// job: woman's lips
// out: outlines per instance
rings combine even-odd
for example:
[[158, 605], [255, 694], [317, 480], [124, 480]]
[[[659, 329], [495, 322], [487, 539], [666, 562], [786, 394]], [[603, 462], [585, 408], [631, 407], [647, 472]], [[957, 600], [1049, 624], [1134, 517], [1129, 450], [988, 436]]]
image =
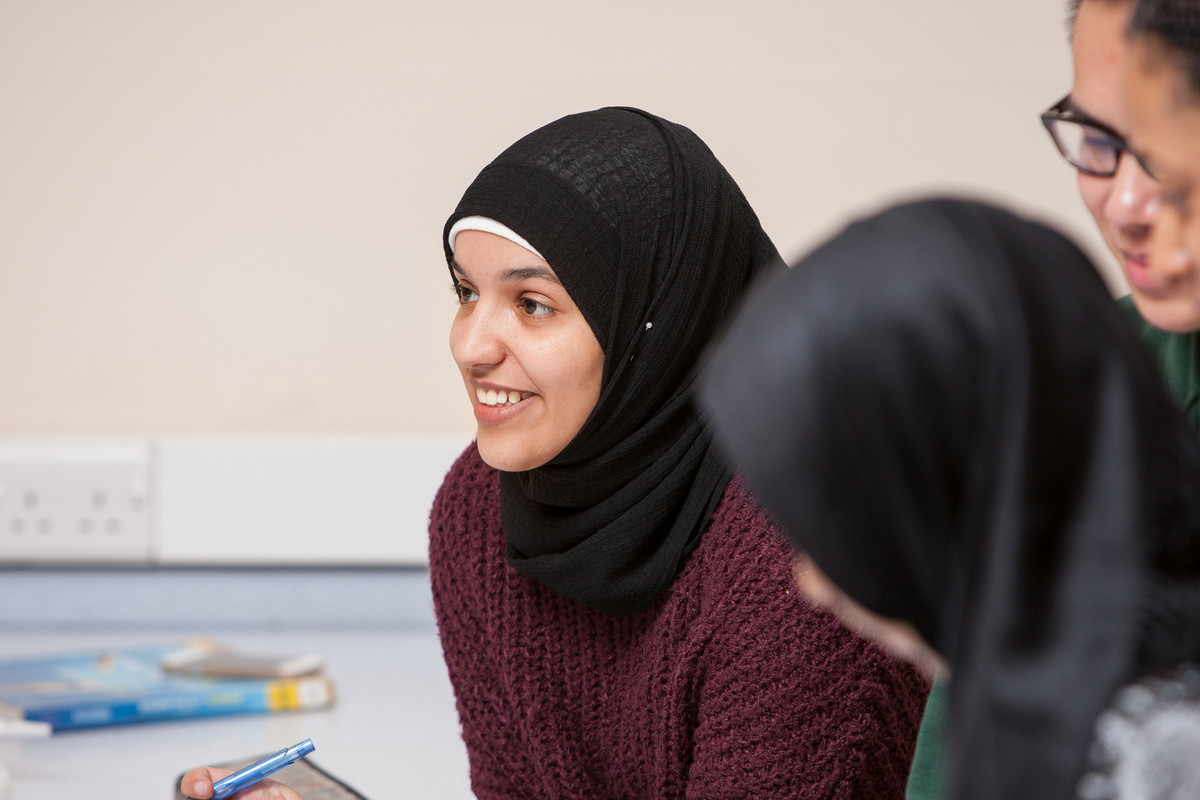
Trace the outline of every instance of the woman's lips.
[[522, 412], [525, 408], [528, 400], [534, 393], [496, 387], [473, 386], [475, 401], [473, 406], [474, 414], [478, 422], [492, 424], [503, 422]]
[[1135, 255], [1124, 252], [1125, 268], [1126, 276], [1132, 287], [1142, 290], [1161, 290], [1163, 286], [1153, 273], [1145, 255]]
[[496, 389], [477, 386], [475, 390], [477, 402], [489, 406], [508, 405], [515, 405], [532, 394], [515, 390]]

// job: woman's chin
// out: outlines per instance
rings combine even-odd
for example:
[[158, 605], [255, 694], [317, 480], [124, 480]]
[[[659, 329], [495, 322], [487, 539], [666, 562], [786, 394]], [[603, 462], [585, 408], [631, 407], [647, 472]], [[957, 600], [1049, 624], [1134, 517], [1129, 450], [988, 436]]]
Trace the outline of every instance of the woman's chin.
[[1134, 303], [1142, 317], [1151, 325], [1161, 330], [1177, 333], [1184, 333], [1200, 330], [1200, 298], [1168, 298], [1148, 296], [1135, 290], [1133, 293]]
[[482, 429], [477, 436], [476, 444], [481, 458], [489, 466], [502, 472], [522, 472], [532, 470], [545, 464], [550, 458], [531, 451], [528, 447], [523, 447], [521, 442], [497, 441], [497, 437]]

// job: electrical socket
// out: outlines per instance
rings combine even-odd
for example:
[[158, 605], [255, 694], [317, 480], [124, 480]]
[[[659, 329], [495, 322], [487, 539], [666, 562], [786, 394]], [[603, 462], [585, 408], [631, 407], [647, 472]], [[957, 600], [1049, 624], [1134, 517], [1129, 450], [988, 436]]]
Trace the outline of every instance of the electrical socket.
[[148, 562], [151, 556], [154, 507], [151, 476], [151, 447], [142, 443], [43, 442], [27, 443], [0, 443], [0, 562], [78, 562], [83, 561]]

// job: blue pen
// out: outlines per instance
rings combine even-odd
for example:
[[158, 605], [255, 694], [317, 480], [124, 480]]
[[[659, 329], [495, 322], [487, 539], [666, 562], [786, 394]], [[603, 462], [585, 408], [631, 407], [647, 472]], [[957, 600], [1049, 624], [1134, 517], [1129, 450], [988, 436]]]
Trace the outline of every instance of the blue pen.
[[214, 783], [213, 788], [212, 800], [220, 800], [265, 778], [313, 752], [315, 748], [311, 739], [307, 739], [291, 747], [281, 750]]

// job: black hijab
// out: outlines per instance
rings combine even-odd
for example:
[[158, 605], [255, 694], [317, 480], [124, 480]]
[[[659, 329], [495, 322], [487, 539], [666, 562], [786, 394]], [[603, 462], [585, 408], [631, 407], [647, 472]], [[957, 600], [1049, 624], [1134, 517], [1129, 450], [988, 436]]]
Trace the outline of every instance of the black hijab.
[[600, 399], [575, 439], [548, 464], [523, 473], [500, 473], [501, 505], [510, 565], [563, 595], [613, 615], [631, 615], [647, 608], [673, 580], [684, 555], [696, 544], [733, 471], [725, 458], [717, 452], [691, 401], [698, 357], [757, 271], [781, 260], [737, 185], [701, 140], [687, 128], [633, 108], [608, 108], [562, 118], [520, 139], [480, 172], [447, 222], [443, 237], [447, 259], [453, 259], [448, 234], [455, 221], [475, 215], [497, 220], [526, 240], [551, 266], [590, 325], [605, 354]]
[[703, 378], [702, 395], [718, 433], [758, 495], [795, 541], [847, 593], [882, 616], [909, 620], [948, 661], [952, 672], [946, 725], [951, 794], [957, 798], [1067, 798], [1081, 773], [1093, 721], [1119, 685], [1143, 673], [1200, 657], [1200, 459], [1195, 440], [1088, 259], [1061, 235], [998, 209], [965, 201], [937, 200], [899, 206], [856, 224], [752, 293]]

